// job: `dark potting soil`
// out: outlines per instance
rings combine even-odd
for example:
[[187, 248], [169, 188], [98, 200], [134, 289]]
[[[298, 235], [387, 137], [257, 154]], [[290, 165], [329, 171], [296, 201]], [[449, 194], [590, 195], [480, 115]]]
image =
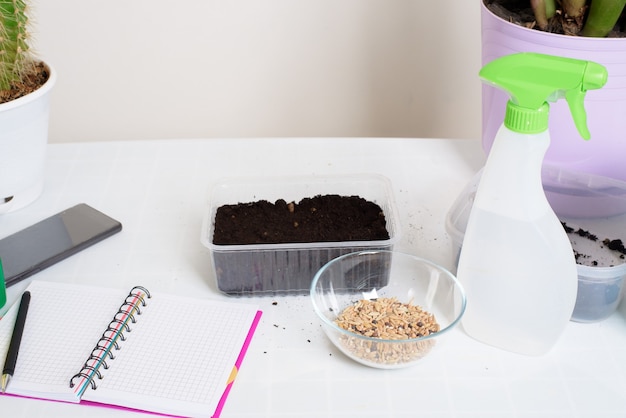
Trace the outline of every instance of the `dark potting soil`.
[[[580, 228], [574, 228], [568, 225], [564, 222], [561, 223], [567, 233], [586, 239], [595, 243], [597, 243], [599, 249], [604, 247], [618, 254], [617, 258], [626, 262], [626, 247], [621, 239], [613, 239], [605, 238], [601, 240], [594, 234], [587, 230]], [[578, 264], [594, 266], [602, 266], [602, 263], [598, 260], [594, 258], [596, 256], [578, 251], [574, 248], [575, 257]]]
[[216, 212], [213, 243], [217, 245], [232, 245], [320, 242], [372, 241], [389, 239], [384, 212], [379, 206], [358, 196], [343, 196], [330, 194], [305, 198], [298, 202], [287, 202], [281, 199], [274, 203], [264, 200], [220, 206]]

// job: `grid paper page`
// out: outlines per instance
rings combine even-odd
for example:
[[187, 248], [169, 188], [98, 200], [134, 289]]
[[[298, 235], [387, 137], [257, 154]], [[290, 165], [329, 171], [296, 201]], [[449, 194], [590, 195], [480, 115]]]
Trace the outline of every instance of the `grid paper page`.
[[226, 387], [229, 376], [245, 341], [257, 311], [255, 306], [227, 303], [153, 294], [136, 323], [116, 354], [116, 359], [110, 362], [110, 368], [103, 372], [103, 380], [97, 380], [97, 390], [88, 389], [83, 396], [85, 400], [173, 414], [183, 411], [193, 416], [211, 416], [215, 409]]
[[[28, 288], [31, 293], [31, 300], [15, 371], [6, 392], [19, 395], [75, 402], [79, 402], [69, 385], [70, 378], [79, 371], [102, 333], [119, 307], [128, 291], [104, 289], [94, 287], [70, 285], [37, 281], [33, 281]], [[1, 329], [0, 334], [3, 344], [8, 345], [6, 329], [12, 330], [14, 319], [8, 324], [9, 314], [0, 324]]]

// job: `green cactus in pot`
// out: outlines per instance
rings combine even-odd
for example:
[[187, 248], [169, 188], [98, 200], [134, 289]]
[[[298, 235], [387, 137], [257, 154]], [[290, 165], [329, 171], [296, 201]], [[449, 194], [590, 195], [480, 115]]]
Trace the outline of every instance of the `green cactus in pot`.
[[29, 5], [23, 0], [0, 0], [0, 103], [15, 99], [35, 90], [45, 82], [48, 76], [48, 72], [45, 66], [35, 58], [29, 45], [30, 35]]

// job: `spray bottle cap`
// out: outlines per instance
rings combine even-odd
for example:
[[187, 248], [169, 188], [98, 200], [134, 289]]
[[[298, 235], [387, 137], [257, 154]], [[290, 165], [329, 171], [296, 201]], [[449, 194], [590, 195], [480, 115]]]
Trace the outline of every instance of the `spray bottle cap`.
[[605, 67], [594, 62], [534, 53], [518, 53], [498, 58], [485, 65], [479, 73], [482, 80], [506, 91], [511, 95], [508, 101], [504, 123], [507, 128], [520, 133], [539, 133], [548, 129], [549, 101], [556, 101], [562, 97], [566, 100], [578, 131], [584, 139], [590, 139], [590, 134], [587, 126], [584, 99], [587, 90], [600, 88], [606, 84], [608, 74]]

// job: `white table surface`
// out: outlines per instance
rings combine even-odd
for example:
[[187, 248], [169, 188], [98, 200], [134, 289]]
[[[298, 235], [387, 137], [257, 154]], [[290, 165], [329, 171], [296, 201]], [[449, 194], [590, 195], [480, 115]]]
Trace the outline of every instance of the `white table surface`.
[[[425, 257], [452, 269], [451, 245], [443, 226], [446, 212], [467, 181], [485, 160], [478, 140], [391, 139], [284, 139], [232, 139], [145, 141], [55, 144], [49, 146], [45, 191], [39, 200], [21, 211], [0, 217], [0, 238], [77, 203], [85, 202], [122, 221], [124, 231], [32, 277], [40, 280], [85, 283], [125, 287], [139, 283], [155, 291], [218, 299], [227, 298], [216, 291], [208, 250], [201, 245], [199, 237], [209, 184], [223, 176], [365, 173], [379, 173], [391, 178], [404, 235], [395, 249]], [[321, 330], [307, 296], [255, 297], [264, 315], [223, 412], [222, 417], [494, 417], [573, 418], [626, 417], [626, 309], [623, 304], [613, 316], [596, 324], [570, 323], [552, 352], [536, 358], [506, 352], [478, 343], [457, 329], [427, 358], [413, 368], [387, 371], [368, 368], [349, 360], [330, 344]], [[131, 412], [1, 396], [0, 410], [3, 417], [142, 416]], [[31, 278], [8, 289], [9, 302], [15, 302]]]

